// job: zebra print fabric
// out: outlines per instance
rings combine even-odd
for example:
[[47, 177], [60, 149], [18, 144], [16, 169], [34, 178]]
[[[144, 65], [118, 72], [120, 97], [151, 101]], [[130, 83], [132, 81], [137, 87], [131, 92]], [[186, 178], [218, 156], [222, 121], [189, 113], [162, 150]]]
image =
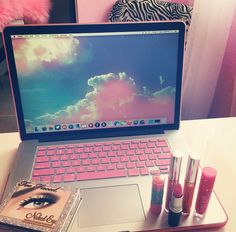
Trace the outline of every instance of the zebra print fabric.
[[109, 17], [109, 21], [113, 22], [132, 21], [148, 21], [171, 20], [181, 20], [185, 22], [188, 28], [190, 24], [192, 12], [193, 8], [183, 4], [169, 2], [165, 1], [155, 0], [117, 0], [113, 7]]

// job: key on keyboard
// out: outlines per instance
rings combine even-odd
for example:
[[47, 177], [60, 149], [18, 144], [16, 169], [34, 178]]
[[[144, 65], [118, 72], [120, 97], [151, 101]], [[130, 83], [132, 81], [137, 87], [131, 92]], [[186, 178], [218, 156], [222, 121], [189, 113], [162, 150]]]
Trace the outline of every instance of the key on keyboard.
[[40, 146], [37, 148], [35, 160], [32, 172], [32, 179], [36, 181], [52, 182], [56, 183], [78, 181], [95, 179], [99, 179], [119, 177], [125, 177], [142, 176], [154, 174], [159, 170], [162, 173], [168, 173], [171, 155], [171, 150], [168, 145], [167, 140], [163, 138], [159, 139], [141, 139], [104, 142], [94, 143], [83, 143], [53, 146]]

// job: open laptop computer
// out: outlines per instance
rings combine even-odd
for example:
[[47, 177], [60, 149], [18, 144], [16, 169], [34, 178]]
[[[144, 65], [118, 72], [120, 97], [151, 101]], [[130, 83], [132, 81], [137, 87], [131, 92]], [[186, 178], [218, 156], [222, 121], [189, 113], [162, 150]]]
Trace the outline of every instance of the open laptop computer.
[[[10, 175], [6, 191], [20, 179], [25, 178], [42, 181], [80, 186], [83, 202], [77, 219], [72, 226], [71, 231], [111, 231], [174, 230], [168, 226], [166, 214], [164, 210], [158, 218], [149, 213], [152, 177], [150, 173], [158, 170], [167, 174], [172, 150], [179, 149], [185, 157], [189, 152], [178, 134], [180, 114], [181, 87], [185, 34], [185, 25], [180, 22], [147, 23], [104, 24], [96, 25], [57, 25], [15, 26], [4, 28], [4, 38], [21, 139], [14, 169]], [[176, 230], [224, 225], [227, 218], [220, 204], [214, 194], [206, 218], [202, 221], [196, 220], [192, 215], [182, 220], [180, 225]]]

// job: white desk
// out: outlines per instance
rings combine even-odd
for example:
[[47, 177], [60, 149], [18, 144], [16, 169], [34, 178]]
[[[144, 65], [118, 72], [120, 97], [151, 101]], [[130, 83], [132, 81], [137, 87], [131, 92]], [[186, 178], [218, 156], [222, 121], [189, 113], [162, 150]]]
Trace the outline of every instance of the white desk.
[[[217, 119], [197, 120], [185, 121], [181, 122], [181, 127], [179, 132], [183, 134], [184, 138], [192, 151], [197, 152], [202, 155], [202, 165], [204, 166], [209, 165], [215, 167], [218, 171], [215, 187], [215, 191], [223, 205], [229, 217], [228, 223], [222, 228], [213, 231], [222, 232], [232, 232], [236, 231], [236, 207], [235, 203], [236, 193], [236, 188], [234, 178], [236, 178], [236, 118], [225, 118], [223, 119]], [[0, 196], [7, 179], [7, 175], [11, 169], [12, 164], [16, 150], [20, 141], [18, 133], [5, 133], [0, 135]]]

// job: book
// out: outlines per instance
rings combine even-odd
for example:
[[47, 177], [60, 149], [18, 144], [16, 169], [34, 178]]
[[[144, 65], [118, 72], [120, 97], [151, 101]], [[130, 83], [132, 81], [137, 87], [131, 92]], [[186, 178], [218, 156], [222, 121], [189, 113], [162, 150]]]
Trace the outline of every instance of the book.
[[55, 185], [33, 182], [27, 180], [19, 181], [0, 206], [0, 229], [13, 229], [13, 231], [30, 231], [61, 232], [68, 231], [78, 212], [79, 207], [81, 203], [81, 200], [79, 188], [71, 188]]

